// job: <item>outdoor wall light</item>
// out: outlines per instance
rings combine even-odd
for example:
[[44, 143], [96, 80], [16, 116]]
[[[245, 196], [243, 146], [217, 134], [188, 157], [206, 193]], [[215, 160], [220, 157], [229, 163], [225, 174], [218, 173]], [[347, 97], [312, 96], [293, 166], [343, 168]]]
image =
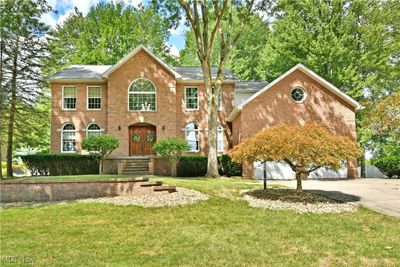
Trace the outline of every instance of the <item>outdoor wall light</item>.
[[121, 131], [121, 126], [118, 126], [118, 130]]

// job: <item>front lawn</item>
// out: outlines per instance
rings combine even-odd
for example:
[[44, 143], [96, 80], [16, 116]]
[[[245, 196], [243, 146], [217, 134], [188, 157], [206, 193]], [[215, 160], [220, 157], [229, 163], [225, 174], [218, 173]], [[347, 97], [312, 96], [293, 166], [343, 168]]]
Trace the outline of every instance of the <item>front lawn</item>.
[[211, 200], [200, 202], [194, 205], [148, 209], [134, 206], [116, 206], [108, 204], [84, 203], [55, 204], [33, 208], [12, 208], [1, 210], [1, 256], [2, 262], [10, 256], [19, 259], [33, 257], [37, 266], [102, 266], [106, 265], [119, 266], [174, 266], [178, 265], [193, 266], [241, 266], [245, 265], [260, 266], [307, 266], [352, 265], [361, 266], [376, 265], [395, 266], [400, 264], [400, 220], [362, 208], [355, 213], [329, 214], [298, 214], [292, 211], [273, 211], [250, 207], [239, 195], [239, 190], [260, 187], [253, 182], [234, 179], [189, 179], [153, 178], [169, 184], [198, 190], [209, 195]]

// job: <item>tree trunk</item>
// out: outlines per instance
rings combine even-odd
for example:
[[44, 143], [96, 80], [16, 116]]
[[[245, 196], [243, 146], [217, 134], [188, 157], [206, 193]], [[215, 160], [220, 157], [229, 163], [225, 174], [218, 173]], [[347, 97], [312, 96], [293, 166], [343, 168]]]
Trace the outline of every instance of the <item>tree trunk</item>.
[[177, 162], [175, 161], [171, 163], [171, 175], [172, 177], [176, 177], [177, 175]]
[[362, 178], [366, 178], [366, 162], [365, 155], [364, 153], [360, 159], [360, 164], [361, 170], [360, 177]]
[[302, 182], [301, 177], [302, 179], [302, 173], [300, 171], [296, 171], [296, 178], [297, 184], [296, 191], [300, 192], [301, 190], [302, 192]]
[[99, 164], [99, 174], [103, 174], [103, 159], [100, 159]]
[[208, 62], [202, 62], [202, 66], [203, 70], [205, 85], [207, 91], [208, 105], [208, 147], [209, 145], [208, 153], [207, 170], [206, 177], [212, 177], [214, 178], [219, 177], [217, 155], [217, 138], [218, 106], [218, 95], [216, 94], [218, 90], [217, 85], [213, 89], [211, 81], [212, 77], [210, 77], [211, 73], [211, 67]]
[[14, 120], [16, 109], [16, 104], [17, 98], [16, 94], [17, 80], [17, 73], [18, 55], [19, 43], [19, 39], [17, 36], [15, 49], [13, 57], [12, 75], [11, 80], [11, 93], [10, 108], [8, 125], [8, 129], [7, 152], [7, 177], [13, 177], [12, 162], [13, 147], [14, 127]]
[[266, 190], [267, 188], [267, 172], [266, 161], [264, 161], [263, 164], [263, 189]]

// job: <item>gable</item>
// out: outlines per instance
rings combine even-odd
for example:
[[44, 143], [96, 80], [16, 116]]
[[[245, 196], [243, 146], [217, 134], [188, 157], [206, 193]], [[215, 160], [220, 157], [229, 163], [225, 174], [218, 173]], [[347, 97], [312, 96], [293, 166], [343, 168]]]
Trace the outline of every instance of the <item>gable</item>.
[[[359, 103], [341, 91], [336, 87], [312, 71], [301, 64], [297, 64], [297, 65], [273, 81], [261, 90], [256, 93], [249, 98], [232, 111], [228, 118], [228, 121], [233, 121], [243, 108], [248, 105], [256, 99], [263, 95], [268, 93], [275, 88], [280, 87], [294, 76], [298, 77], [297, 81], [297, 86], [303, 87], [307, 87], [307, 85], [302, 85], [306, 80], [310, 83], [314, 84], [322, 93], [328, 94], [345, 105], [350, 107], [354, 111], [363, 107]], [[293, 88], [296, 84], [292, 84], [290, 88]]]
[[175, 78], [180, 78], [180, 75], [173, 69], [167, 64], [162, 60], [156, 56], [144, 46], [140, 45], [135, 49], [110, 68], [104, 73], [104, 76], [107, 77], [113, 73], [115, 71], [121, 67], [138, 53], [143, 51], [161, 66], [167, 70], [169, 72], [175, 76]]

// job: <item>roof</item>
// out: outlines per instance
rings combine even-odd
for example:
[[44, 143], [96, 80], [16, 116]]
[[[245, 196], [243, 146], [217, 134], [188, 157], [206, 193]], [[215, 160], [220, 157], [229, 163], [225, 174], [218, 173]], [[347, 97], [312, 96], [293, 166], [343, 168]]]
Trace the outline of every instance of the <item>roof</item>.
[[239, 114], [245, 105], [246, 105], [254, 99], [268, 90], [283, 79], [295, 71], [299, 70], [322, 85], [323, 87], [327, 89], [352, 106], [357, 110], [362, 108], [362, 105], [352, 98], [346, 94], [341, 91], [336, 87], [320, 76], [300, 63], [295, 66], [286, 72], [259, 91], [250, 97], [245, 101], [234, 109], [228, 117], [226, 121], [232, 122]]
[[[114, 65], [72, 65], [57, 72], [49, 76], [48, 77], [49, 81], [62, 81], [69, 80], [67, 81], [92, 80], [105, 80], [111, 73], [117, 69], [140, 51], [143, 50], [148, 54], [156, 61], [174, 75], [176, 79], [185, 81], [198, 80], [202, 80], [203, 78], [202, 68], [200, 66], [180, 67], [172, 67], [156, 56], [148, 49], [144, 46], [140, 45]], [[225, 70], [224, 76], [224, 80], [237, 80], [230, 70]], [[217, 69], [218, 68], [212, 67], [211, 72], [213, 80], [216, 77]]]
[[[201, 67], [199, 66], [184, 66], [182, 67], [173, 67], [174, 70], [181, 75], [181, 79], [184, 80], [202, 80], [203, 78], [203, 72]], [[225, 69], [224, 76], [224, 80], [236, 80], [236, 78], [229, 69]], [[217, 70], [219, 70], [215, 67], [212, 67], [211, 70], [212, 79], [215, 79], [217, 74]]]
[[249, 91], [258, 91], [262, 89], [269, 84], [268, 83], [267, 81], [237, 81], [236, 84], [235, 91], [240, 91], [244, 92]]
[[81, 79], [90, 80], [96, 80], [103, 79], [102, 74], [109, 69], [112, 65], [72, 65], [59, 71], [49, 76], [48, 77], [49, 80], [83, 80]]

